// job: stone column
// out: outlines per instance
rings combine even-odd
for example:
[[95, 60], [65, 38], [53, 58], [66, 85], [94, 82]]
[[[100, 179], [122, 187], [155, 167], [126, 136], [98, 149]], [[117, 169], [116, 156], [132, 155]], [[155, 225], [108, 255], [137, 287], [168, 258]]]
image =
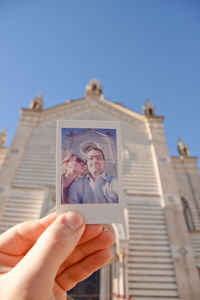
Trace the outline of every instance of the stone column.
[[40, 214], [40, 218], [42, 218], [47, 215], [51, 212], [56, 211], [56, 195], [55, 186], [45, 186], [44, 189], [44, 195], [42, 203], [42, 206]]
[[[3, 210], [4, 204], [4, 200], [3, 200], [5, 197], [7, 193], [7, 189], [4, 184], [1, 183], [1, 178], [0, 180], [0, 215], [1, 217], [1, 213]], [[0, 173], [1, 175], [1, 171], [3, 164], [4, 160], [5, 160], [8, 149], [9, 148], [1, 147], [0, 148]]]
[[124, 238], [119, 238], [121, 239], [117, 239], [116, 244], [116, 251], [118, 258], [118, 278], [117, 276], [118, 282], [118, 291], [117, 293], [121, 295], [126, 296], [128, 295], [128, 284], [127, 269], [127, 265], [128, 247], [128, 240]]
[[110, 300], [111, 298], [110, 293], [111, 295], [111, 277], [110, 270], [111, 266], [112, 265], [108, 264], [107, 265], [100, 269], [100, 280], [99, 295], [99, 299], [102, 300]]
[[152, 152], [154, 157], [155, 167], [157, 171], [160, 188], [163, 200], [162, 204], [165, 210], [166, 221], [168, 229], [168, 235], [171, 248], [179, 296], [181, 300], [198, 300], [200, 293], [200, 282], [190, 242], [189, 237], [184, 218], [180, 197], [176, 180], [172, 165], [171, 159], [169, 154], [163, 127], [163, 117], [149, 116], [146, 119], [147, 129], [149, 137], [152, 142]]
[[0, 145], [0, 167], [1, 169], [1, 165], [2, 165], [7, 153], [7, 150], [9, 150], [5, 147], [1, 147]]

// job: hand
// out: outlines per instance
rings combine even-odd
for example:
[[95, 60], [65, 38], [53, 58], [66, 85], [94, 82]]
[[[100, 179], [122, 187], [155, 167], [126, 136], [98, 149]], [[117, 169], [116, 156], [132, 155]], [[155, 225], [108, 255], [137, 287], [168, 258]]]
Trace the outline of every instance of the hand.
[[101, 225], [86, 225], [82, 216], [74, 212], [68, 212], [61, 215], [56, 219], [55, 213], [52, 214], [40, 220], [31, 221], [25, 222], [15, 226], [0, 236], [0, 282], [1, 300], [62, 300], [66, 299], [66, 291], [70, 289], [80, 281], [82, 281], [109, 261], [111, 257], [111, 252], [109, 248], [114, 241], [114, 235], [110, 230], [103, 231]]

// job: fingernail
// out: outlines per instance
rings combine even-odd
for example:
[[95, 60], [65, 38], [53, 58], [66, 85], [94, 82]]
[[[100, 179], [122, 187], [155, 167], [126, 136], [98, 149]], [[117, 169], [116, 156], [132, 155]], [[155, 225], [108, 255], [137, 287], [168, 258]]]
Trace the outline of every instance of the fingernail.
[[66, 213], [64, 223], [69, 226], [72, 230], [76, 231], [77, 230], [82, 226], [84, 221], [82, 216], [79, 214], [75, 212], [71, 211], [70, 211]]

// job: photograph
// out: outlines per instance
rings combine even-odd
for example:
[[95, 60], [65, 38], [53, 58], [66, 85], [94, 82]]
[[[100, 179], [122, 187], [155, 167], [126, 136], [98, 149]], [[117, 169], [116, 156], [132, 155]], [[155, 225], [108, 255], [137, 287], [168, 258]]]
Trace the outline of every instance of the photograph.
[[[119, 132], [120, 126], [119, 122], [104, 121], [100, 122], [96, 121], [65, 121], [59, 120], [57, 124], [57, 211], [66, 211], [73, 208], [79, 211], [86, 211], [89, 217], [89, 210], [93, 215], [93, 211], [98, 215], [99, 208], [105, 210], [111, 209], [119, 210], [121, 206], [120, 197], [120, 186], [119, 184], [121, 175], [120, 142], [120, 137]], [[107, 220], [108, 224], [111, 221]]]

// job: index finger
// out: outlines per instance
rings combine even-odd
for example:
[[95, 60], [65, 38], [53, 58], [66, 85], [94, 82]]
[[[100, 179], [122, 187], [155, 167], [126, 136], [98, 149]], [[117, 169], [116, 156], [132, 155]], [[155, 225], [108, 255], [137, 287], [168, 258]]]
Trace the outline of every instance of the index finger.
[[[55, 212], [39, 220], [32, 220], [21, 223], [13, 227], [4, 233], [0, 237], [0, 252], [7, 254], [16, 255], [21, 255], [27, 252], [35, 243], [39, 237], [56, 218], [56, 214]], [[81, 244], [86, 242], [94, 238], [99, 235], [102, 231], [102, 225], [87, 225], [85, 230], [79, 242]]]
[[0, 236], [0, 252], [2, 252], [6, 254], [16, 255], [20, 255], [24, 254], [27, 250], [28, 249], [33, 246], [33, 245], [39, 237], [46, 229], [56, 218], [56, 215], [57, 214], [53, 213], [39, 220], [32, 220], [21, 223], [17, 225], [16, 225], [4, 233]]

